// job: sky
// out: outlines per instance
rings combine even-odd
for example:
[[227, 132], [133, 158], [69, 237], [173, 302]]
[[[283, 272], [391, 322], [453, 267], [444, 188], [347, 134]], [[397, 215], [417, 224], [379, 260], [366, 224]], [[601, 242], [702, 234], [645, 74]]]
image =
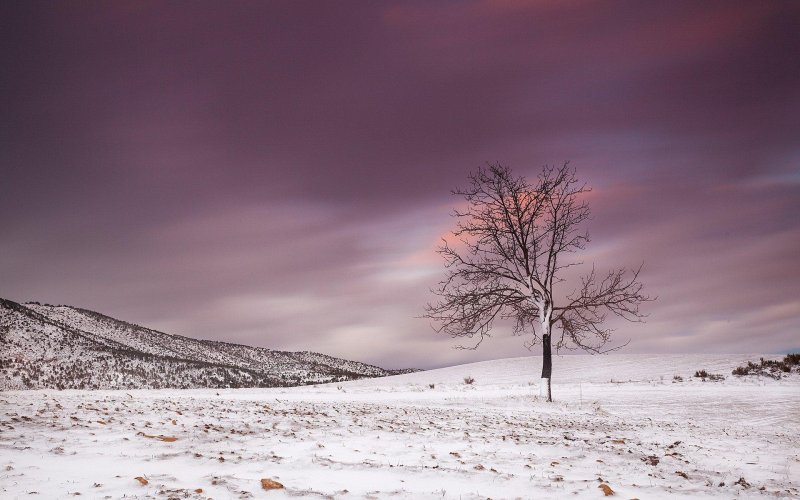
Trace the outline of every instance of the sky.
[[613, 323], [616, 346], [630, 340], [623, 352], [781, 353], [800, 347], [800, 1], [624, 1], [292, 2], [1, 2], [0, 11], [0, 298], [74, 305], [170, 333], [289, 350], [312, 350], [389, 367], [434, 367], [495, 358], [538, 354], [501, 324], [477, 351], [453, 349], [460, 342], [437, 334], [421, 315], [444, 268], [435, 248], [454, 226], [450, 212], [460, 201], [449, 193], [485, 162], [500, 162], [531, 178], [544, 166], [569, 162], [592, 189], [591, 243], [579, 258], [602, 269], [643, 264], [645, 291], [659, 299], [645, 306], [646, 324]]

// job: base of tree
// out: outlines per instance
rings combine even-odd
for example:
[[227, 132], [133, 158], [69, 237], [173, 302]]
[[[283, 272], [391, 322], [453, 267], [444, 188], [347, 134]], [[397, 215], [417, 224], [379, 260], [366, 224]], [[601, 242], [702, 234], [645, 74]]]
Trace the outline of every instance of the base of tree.
[[541, 378], [539, 389], [539, 396], [546, 399], [548, 401], [552, 401], [551, 392], [551, 378]]

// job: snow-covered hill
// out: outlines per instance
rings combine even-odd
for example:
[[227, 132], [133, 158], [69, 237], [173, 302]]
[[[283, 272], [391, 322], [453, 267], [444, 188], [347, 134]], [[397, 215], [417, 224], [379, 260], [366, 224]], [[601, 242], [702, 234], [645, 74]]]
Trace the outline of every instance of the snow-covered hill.
[[0, 298], [0, 389], [75, 388], [106, 389], [268, 387], [351, 380], [366, 377], [379, 377], [399, 373], [370, 365], [310, 352], [288, 352], [221, 342], [201, 340], [160, 332], [122, 321], [88, 310], [62, 305], [21, 304]]
[[[748, 361], [758, 361], [761, 357], [780, 359], [782, 355], [744, 354], [624, 354], [616, 353], [607, 355], [553, 355], [553, 384], [645, 382], [672, 382], [674, 376], [678, 376], [688, 381], [696, 371], [705, 370], [710, 374], [719, 374], [729, 378], [736, 367], [746, 365]], [[464, 377], [473, 377], [475, 386], [489, 385], [496, 386], [538, 384], [542, 365], [542, 356], [528, 356], [470, 363], [433, 370], [406, 374], [379, 381], [365, 380], [347, 383], [347, 387], [396, 387], [435, 384], [463, 385]]]

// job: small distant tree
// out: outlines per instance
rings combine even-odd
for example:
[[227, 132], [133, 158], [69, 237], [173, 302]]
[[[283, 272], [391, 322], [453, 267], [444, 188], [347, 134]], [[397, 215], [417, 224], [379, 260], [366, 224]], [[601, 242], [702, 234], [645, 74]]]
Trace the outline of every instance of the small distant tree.
[[600, 275], [593, 268], [575, 284], [572, 291], [559, 297], [555, 289], [564, 282], [563, 271], [582, 262], [566, 259], [567, 255], [584, 249], [589, 240], [588, 233], [581, 231], [581, 225], [589, 218], [590, 210], [584, 196], [590, 189], [578, 181], [574, 169], [565, 164], [559, 168], [545, 166], [534, 183], [513, 175], [509, 167], [498, 164], [490, 164], [469, 176], [467, 188], [454, 190], [453, 194], [463, 197], [466, 204], [452, 212], [457, 221], [453, 234], [458, 241], [451, 244], [445, 239], [437, 251], [445, 260], [446, 276], [433, 291], [440, 299], [427, 305], [425, 315], [435, 323], [434, 329], [454, 337], [478, 338], [476, 344], [460, 348], [476, 349], [490, 333], [495, 319], [512, 320], [515, 335], [531, 334], [528, 347], [541, 343], [543, 351], [542, 380], [548, 402], [552, 400], [551, 388], [553, 333], [556, 328], [555, 349], [580, 349], [593, 353], [607, 352], [614, 349], [604, 349], [611, 337], [612, 330], [601, 326], [609, 313], [631, 321], [642, 321], [639, 304], [652, 299], [642, 293], [643, 286], [638, 280], [641, 267], [628, 272], [624, 267]]

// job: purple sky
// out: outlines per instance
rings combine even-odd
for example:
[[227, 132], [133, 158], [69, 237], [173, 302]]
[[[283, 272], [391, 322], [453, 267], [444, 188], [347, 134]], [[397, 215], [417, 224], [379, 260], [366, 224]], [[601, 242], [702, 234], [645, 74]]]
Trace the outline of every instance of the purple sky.
[[443, 269], [434, 247], [452, 226], [450, 189], [463, 184], [467, 174], [486, 161], [501, 161], [522, 174], [535, 175], [542, 165], [570, 161], [593, 190], [592, 241], [584, 258], [601, 268], [645, 262], [646, 292], [658, 296], [646, 325], [619, 324], [617, 339], [632, 340], [626, 352], [782, 352], [800, 345], [800, 1], [647, 2], [289, 2], [2, 2], [0, 15], [0, 297], [74, 305], [173, 333], [290, 350], [309, 349], [392, 367], [426, 367], [527, 354], [522, 341], [501, 329], [476, 352], [451, 349], [458, 342], [436, 335], [419, 315]]

